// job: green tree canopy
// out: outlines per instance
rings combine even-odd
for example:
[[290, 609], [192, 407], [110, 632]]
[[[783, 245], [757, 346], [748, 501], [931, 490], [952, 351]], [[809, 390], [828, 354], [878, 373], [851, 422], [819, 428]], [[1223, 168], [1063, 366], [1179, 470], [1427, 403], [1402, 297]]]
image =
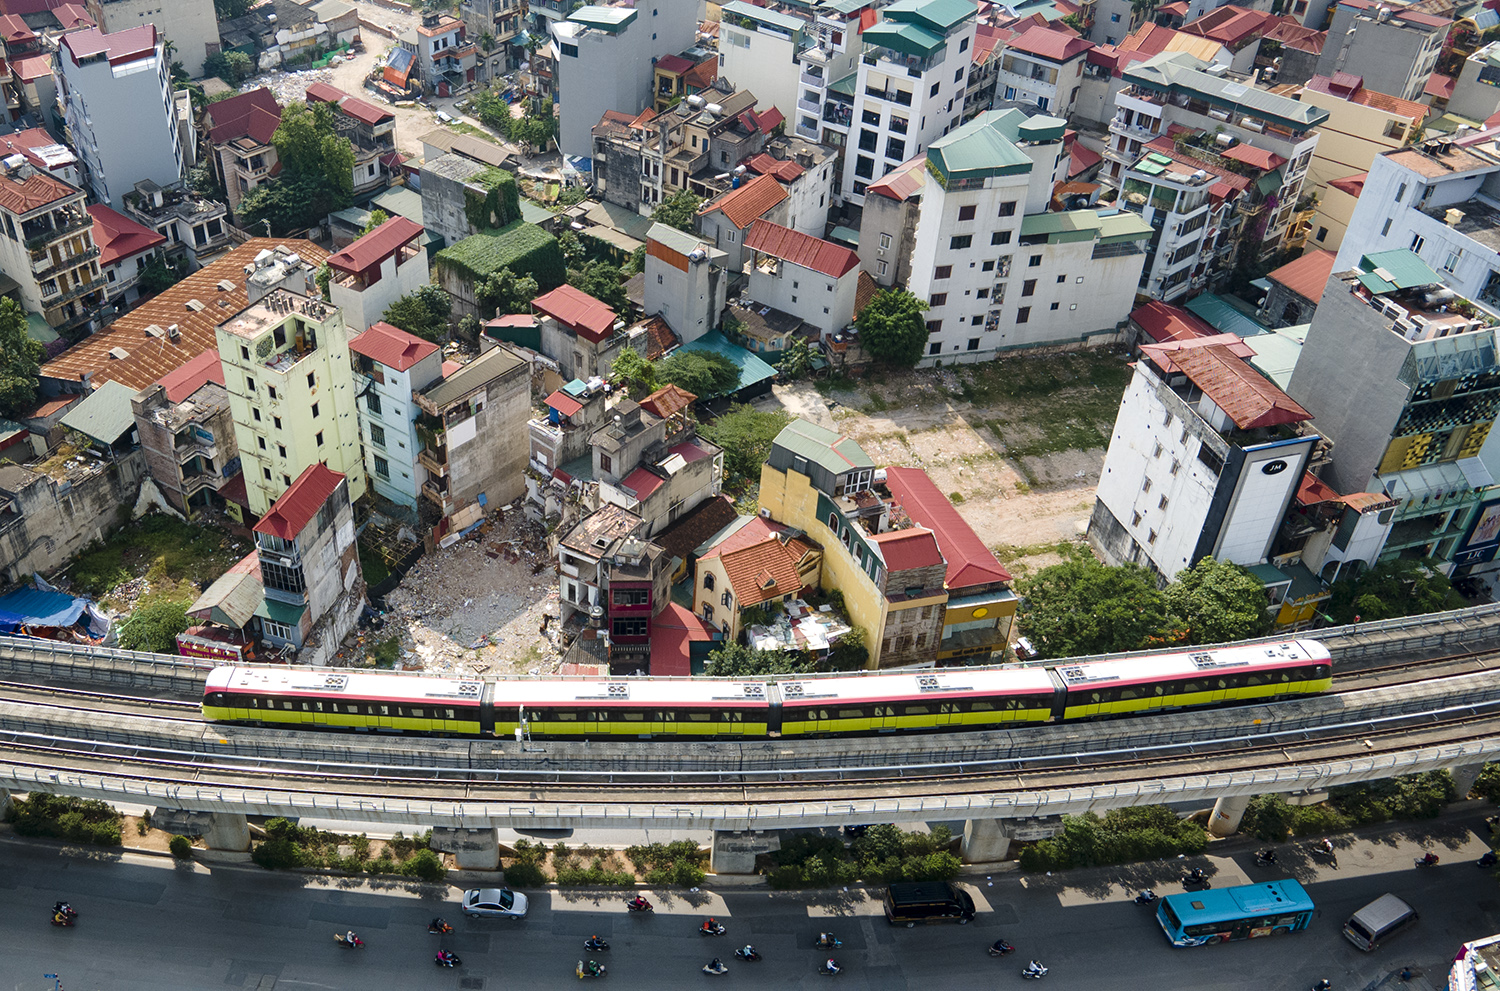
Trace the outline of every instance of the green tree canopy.
[[739, 382], [739, 369], [730, 359], [712, 351], [693, 351], [679, 350], [667, 358], [657, 362], [656, 377], [660, 384], [675, 384], [702, 399], [712, 398], [726, 393], [736, 388]]
[[214, 0], [215, 12], [219, 20], [226, 20], [244, 16], [248, 11], [251, 5], [251, 0]]
[[1458, 607], [1463, 604], [1453, 592], [1450, 580], [1439, 570], [1439, 563], [1431, 559], [1403, 558], [1382, 563], [1364, 572], [1352, 581], [1340, 581], [1334, 585], [1326, 610], [1337, 623], [1351, 623], [1357, 614], [1362, 622], [1420, 614]]
[[216, 76], [232, 88], [236, 88], [253, 70], [253, 64], [249, 56], [241, 52], [232, 50], [227, 52], [219, 52], [209, 56], [202, 63], [205, 74]]
[[35, 400], [38, 382], [37, 377], [40, 365], [46, 356], [44, 346], [28, 336], [26, 314], [22, 307], [10, 297], [0, 297], [0, 411], [9, 416], [27, 410]]
[[860, 313], [856, 320], [862, 346], [873, 359], [886, 364], [904, 367], [913, 367], [926, 351], [928, 334], [922, 314], [927, 305], [905, 289], [886, 289], [878, 292]]
[[176, 653], [176, 635], [185, 631], [189, 625], [185, 611], [186, 603], [162, 599], [157, 599], [136, 609], [119, 628], [119, 642], [124, 649], [160, 653]]
[[734, 404], [727, 412], [700, 426], [698, 432], [704, 437], [724, 450], [726, 472], [732, 483], [759, 481], [761, 468], [769, 454], [771, 444], [776, 436], [791, 420], [791, 416], [782, 409], [764, 410], [745, 404]]
[[629, 395], [634, 399], [639, 399], [655, 391], [657, 387], [656, 368], [633, 348], [628, 346], [622, 348], [614, 359], [610, 374], [611, 380], [617, 384], [625, 387]]
[[1242, 566], [1205, 557], [1192, 567], [1181, 571], [1164, 592], [1167, 608], [1184, 629], [1188, 644], [1224, 643], [1268, 635], [1274, 622], [1267, 611], [1268, 602], [1264, 584]]
[[489, 275], [475, 286], [477, 302], [482, 313], [509, 314], [521, 314], [530, 312], [531, 301], [541, 294], [536, 279], [528, 275], [516, 275], [509, 267], [503, 267]]
[[159, 254], [140, 266], [138, 280], [139, 289], [143, 296], [154, 296], [179, 282], [186, 275], [182, 261], [175, 265], [169, 265]]
[[603, 261], [594, 261], [585, 264], [578, 268], [569, 269], [568, 282], [576, 288], [587, 293], [611, 308], [618, 317], [626, 317], [630, 311], [631, 304], [625, 290], [622, 273], [618, 267]]
[[370, 233], [390, 219], [389, 215], [384, 211], [378, 208], [372, 211], [369, 218], [361, 230], [358, 236], [363, 236]]
[[811, 372], [813, 353], [805, 337], [798, 335], [791, 338], [777, 367], [783, 381], [795, 381]]
[[337, 196], [319, 176], [284, 176], [265, 181], [242, 198], [239, 213], [243, 217], [245, 227], [258, 235], [264, 234], [264, 229], [256, 229], [269, 220], [272, 236], [283, 236], [293, 231], [303, 230], [331, 212], [341, 208]]
[[341, 209], [352, 201], [354, 157], [352, 146], [348, 139], [337, 135], [334, 126], [335, 113], [330, 104], [319, 102], [312, 105], [296, 102], [284, 108], [280, 123], [271, 137], [284, 171], [296, 177], [319, 176], [332, 192]]
[[756, 650], [735, 642], [724, 641], [708, 654], [706, 674], [718, 677], [751, 677], [773, 674], [813, 672], [815, 668], [810, 658], [800, 653]]
[[451, 304], [447, 293], [436, 285], [425, 285], [410, 293], [401, 297], [389, 306], [382, 317], [384, 321], [398, 328], [429, 341], [441, 343], [447, 339]]
[[691, 233], [695, 232], [696, 213], [703, 202], [702, 198], [684, 190], [665, 198], [651, 214], [651, 220]]
[[1109, 568], [1084, 555], [1043, 569], [1034, 576], [1017, 583], [1025, 602], [1019, 617], [1021, 632], [1032, 640], [1042, 657], [1055, 658], [1144, 649], [1160, 643], [1181, 639], [1169, 612], [1164, 594], [1157, 588], [1153, 573], [1135, 564]]

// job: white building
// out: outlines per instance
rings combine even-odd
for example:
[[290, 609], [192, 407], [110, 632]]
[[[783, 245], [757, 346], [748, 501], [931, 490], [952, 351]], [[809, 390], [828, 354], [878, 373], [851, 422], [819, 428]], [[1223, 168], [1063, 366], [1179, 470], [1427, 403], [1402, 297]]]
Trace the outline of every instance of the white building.
[[1070, 114], [1081, 86], [1086, 53], [1093, 47], [1091, 43], [1066, 32], [1034, 25], [1016, 38], [1004, 42], [994, 89], [995, 99], [1010, 102], [1033, 103], [1046, 113], [1065, 118]]
[[560, 119], [559, 146], [564, 154], [585, 157], [592, 156], [592, 129], [608, 109], [636, 112], [653, 104], [654, 60], [659, 56], [680, 52], [693, 45], [703, 0], [655, 0], [647, 7], [585, 6], [550, 26], [559, 55], [557, 62]]
[[50, 133], [42, 128], [30, 128], [0, 136], [0, 158], [7, 158], [14, 154], [20, 154], [35, 168], [75, 187], [84, 185], [77, 158], [67, 146], [59, 143]]
[[[719, 38], [720, 74], [739, 90], [752, 90], [757, 98], [757, 108], [761, 113], [775, 106], [788, 121], [797, 119], [802, 88], [799, 55], [814, 43], [810, 20], [789, 13], [772, 10], [740, 0], [731, 0], [722, 7]], [[821, 104], [816, 85], [809, 84], [810, 95], [800, 113], [816, 116]]]
[[833, 189], [837, 178], [838, 159], [833, 149], [796, 138], [779, 137], [769, 147], [775, 150], [751, 156], [742, 162], [748, 173], [773, 175], [787, 192], [787, 226], [813, 237], [821, 237], [827, 228], [827, 218], [834, 199]]
[[416, 431], [416, 420], [420, 411], [412, 396], [442, 377], [442, 355], [439, 347], [383, 322], [376, 322], [367, 330], [348, 341], [359, 395], [357, 413], [364, 450], [366, 471], [377, 495], [399, 505], [415, 509], [427, 472], [417, 459], [422, 446]]
[[768, 306], [796, 317], [822, 334], [833, 334], [852, 323], [859, 271], [859, 257], [849, 248], [762, 220], [752, 224], [745, 243], [753, 253], [747, 296], [747, 306]]
[[1168, 580], [1203, 557], [1249, 566], [1266, 563], [1291, 500], [1297, 492], [1318, 436], [1301, 428], [1312, 416], [1246, 362], [1252, 351], [1238, 338], [1229, 334], [1145, 346], [1121, 404], [1100, 479], [1088, 532], [1090, 542], [1108, 564], [1139, 563]]
[[644, 309], [647, 315], [662, 317], [683, 343], [694, 341], [716, 328], [726, 303], [729, 274], [726, 268], [727, 254], [713, 245], [711, 241], [664, 224], [654, 223], [648, 233], [645, 266]]
[[1153, 231], [1138, 215], [1123, 211], [1075, 210], [1048, 214], [1053, 185], [1064, 177], [1067, 159], [1063, 151], [1065, 121], [1047, 116], [1027, 118], [1023, 111], [988, 111], [935, 143], [927, 150], [927, 179], [922, 190], [911, 262], [910, 291], [927, 302], [928, 363], [987, 360], [1004, 350], [1036, 346], [1086, 343], [1112, 339], [1131, 309], [1144, 258], [1142, 247]]
[[862, 32], [865, 52], [858, 65], [841, 191], [844, 201], [862, 205], [867, 186], [924, 149], [935, 139], [958, 127], [962, 119], [967, 77], [975, 35], [976, 5], [970, 0], [899, 0], [880, 10], [880, 21]]
[[94, 243], [99, 247], [99, 265], [106, 281], [108, 302], [120, 310], [127, 309], [144, 295], [138, 285], [141, 270], [159, 259], [166, 237], [101, 204], [87, 206], [87, 212], [93, 220]]
[[62, 36], [57, 57], [59, 100], [66, 108], [66, 122], [95, 199], [121, 210], [124, 198], [138, 181], [150, 180], [163, 187], [179, 182], [185, 171], [167, 59], [163, 55], [163, 39], [150, 24], [110, 34], [92, 28]]
[[1454, 292], [1500, 314], [1500, 171], [1500, 141], [1491, 133], [1454, 141], [1447, 139], [1432, 140], [1374, 157], [1334, 265], [1335, 273], [1352, 269], [1363, 255], [1398, 249], [1410, 249], [1439, 274]]
[[0, 269], [16, 286], [10, 291], [28, 312], [42, 314], [48, 325], [66, 333], [84, 327], [105, 301], [105, 281], [97, 257], [99, 253], [94, 237], [94, 222], [85, 209], [85, 193], [24, 163], [11, 168], [0, 163], [0, 221], [6, 236], [0, 238]]
[[170, 7], [163, 8], [162, 0], [94, 0], [86, 5], [95, 18], [99, 29], [108, 33], [118, 33], [150, 22], [174, 47], [173, 61], [181, 61], [189, 76], [196, 79], [205, 75], [203, 63], [206, 58], [220, 51], [220, 38], [216, 13], [212, 0], [172, 0]]
[[344, 311], [346, 322], [357, 330], [369, 327], [378, 320], [392, 303], [429, 282], [429, 268], [426, 253], [421, 242], [425, 232], [422, 226], [398, 215], [328, 258], [331, 275], [329, 286], [331, 302]]
[[1486, 121], [1500, 110], [1500, 40], [1480, 48], [1466, 58], [1455, 81], [1453, 93], [1446, 106], [1446, 112], [1462, 118], [1482, 122]]

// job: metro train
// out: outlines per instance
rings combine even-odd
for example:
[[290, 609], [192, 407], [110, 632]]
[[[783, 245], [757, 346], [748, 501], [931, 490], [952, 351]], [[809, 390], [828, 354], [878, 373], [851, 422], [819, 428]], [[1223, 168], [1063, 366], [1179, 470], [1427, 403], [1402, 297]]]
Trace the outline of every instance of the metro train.
[[280, 727], [507, 738], [523, 728], [532, 738], [785, 738], [976, 730], [1134, 715], [1314, 695], [1331, 687], [1332, 667], [1328, 649], [1317, 641], [1300, 639], [1276, 643], [1208, 648], [1096, 661], [1062, 662], [1031, 667], [925, 669], [913, 672], [770, 679], [518, 679], [408, 675], [367, 671], [234, 666], [215, 667], [207, 678], [202, 708], [206, 720]]

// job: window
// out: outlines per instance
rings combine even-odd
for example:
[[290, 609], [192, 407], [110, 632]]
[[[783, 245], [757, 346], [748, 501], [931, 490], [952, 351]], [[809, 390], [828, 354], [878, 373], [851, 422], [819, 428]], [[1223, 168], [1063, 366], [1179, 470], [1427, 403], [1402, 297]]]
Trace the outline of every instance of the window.
[[713, 573], [709, 572], [705, 572], [704, 577], [703, 586], [705, 590], [713, 590], [715, 587], [715, 577]]
[[1017, 324], [1024, 324], [1029, 322], [1030, 307], [1022, 307], [1017, 310], [1016, 321]]
[[281, 420], [279, 416], [273, 416], [273, 425], [275, 429], [280, 430], [282, 429], [282, 424]]
[[1060, 304], [1057, 302], [1052, 302], [1049, 307], [1050, 311], [1058, 311]]
[[1320, 242], [1325, 240], [1328, 234], [1328, 228], [1320, 226], [1315, 236], [1315, 240], [1320, 241]]
[[1398, 185], [1398, 190], [1395, 196], [1395, 202], [1400, 203], [1407, 189], [1407, 182], [1403, 182]]
[[315, 436], [315, 442], [317, 446], [321, 447], [324, 443], [324, 433], [320, 430]]
[[983, 321], [983, 315], [975, 315], [970, 318], [971, 326], [980, 326]]
[[1134, 511], [1132, 517], [1132, 526], [1139, 526], [1142, 520], [1142, 514], [1138, 511]]
[[389, 479], [389, 463], [385, 458], [379, 455], [374, 455], [374, 465], [376, 474], [382, 478]]
[[261, 451], [267, 450], [267, 443], [264, 437], [257, 437], [258, 446]]
[[975, 217], [977, 208], [973, 205], [961, 206], [958, 213], [958, 221], [972, 221]]
[[879, 246], [881, 250], [888, 250], [891, 246], [892, 239], [890, 233], [881, 233], [879, 237]]
[[1181, 466], [1181, 462], [1175, 458], [1172, 461], [1170, 469], [1170, 474], [1174, 476], [1179, 472]]
[[1056, 282], [1059, 284], [1066, 283], [1067, 275], [1058, 275], [1056, 278]]
[[612, 459], [610, 455], [600, 453], [599, 457], [600, 461], [600, 468], [602, 472], [612, 473]]
[[1043, 256], [1040, 254], [1036, 254], [1029, 257], [1028, 267], [1041, 267]]
[[1035, 290], [1037, 283], [1037, 279], [1028, 279], [1023, 281], [1022, 297], [1028, 297], [1034, 295]]
[[935, 83], [931, 86], [929, 96], [932, 97], [937, 95], [940, 87], [940, 81], [939, 83]]
[[984, 299], [988, 298], [990, 292], [990, 288], [982, 288], [977, 290], [975, 294], [977, 299]]
[[254, 393], [256, 390], [256, 381], [251, 377], [246, 375], [246, 387], [248, 392]]
[[730, 591], [726, 590], [721, 596], [721, 604], [727, 608], [731, 605], [732, 595]]
[[617, 588], [611, 591], [613, 604], [625, 606], [642, 606], [648, 604], [649, 591], [645, 589]]
[[945, 280], [950, 278], [952, 273], [952, 265], [939, 266], [934, 269], [933, 278], [936, 280]]
[[861, 131], [858, 141], [858, 148], [863, 151], [874, 152], [878, 145], [878, 132], [866, 129]]
[[1162, 495], [1159, 500], [1158, 508], [1163, 510], [1167, 508], [1169, 501], [1168, 497], [1166, 495]]
[[861, 155], [856, 158], [855, 174], [860, 177], [868, 179], [873, 177], [874, 162], [873, 158]]
[[985, 272], [990, 272], [994, 270], [995, 266], [995, 260], [987, 260], [982, 263], [981, 269]]
[[[1012, 232], [1008, 230], [992, 231], [991, 246], [1005, 245], [1011, 242]], [[986, 262], [986, 265], [993, 269], [993, 262]]]
[[926, 323], [926, 327], [929, 334], [934, 334], [940, 332], [942, 325], [942, 320], [928, 320]]
[[1155, 458], [1160, 457], [1163, 450], [1163, 445], [1158, 441], [1154, 446], [1152, 457]]
[[242, 360], [248, 361], [250, 359], [250, 355], [248, 347], [242, 345], [240, 348], [241, 356]]
[[306, 377], [307, 385], [310, 389], [315, 387], [315, 373], [309, 372]]
[[935, 356], [940, 354], [942, 346], [940, 342], [934, 342], [929, 345], [928, 355]]
[[262, 468], [265, 481], [271, 481], [272, 475], [270, 469], [266, 467]]
[[888, 263], [884, 261], [878, 261], [878, 275], [882, 277], [886, 276], [888, 271]]
[[313, 418], [319, 417], [319, 403], [314, 403], [311, 407], [311, 414]]
[[1016, 201], [1002, 202], [999, 206], [998, 216], [1003, 218], [1014, 216], [1015, 214], [1017, 203]]
[[1384, 237], [1388, 235], [1392, 224], [1392, 219], [1388, 218], [1384, 223], [1381, 232], [1381, 236]]
[[930, 296], [929, 301], [929, 306], [934, 308], [946, 305], [947, 293], [935, 293]]
[[961, 53], [967, 50], [969, 42], [969, 38], [964, 38], [961, 42], [959, 49], [960, 54]]
[[1111, 23], [1119, 23], [1121, 19], [1120, 14], [1116, 13], [1111, 14]]
[[1445, 271], [1454, 272], [1461, 259], [1463, 254], [1462, 249], [1451, 249], [1447, 254], [1443, 267]]
[[876, 127], [880, 126], [881, 118], [881, 113], [879, 109], [866, 109], [862, 111], [862, 123]]
[[277, 400], [277, 394], [275, 386], [271, 385], [268, 385], [268, 395], [271, 400]]
[[281, 444], [277, 444], [278, 458], [285, 459], [287, 456], [287, 450], [285, 446]]
[[374, 415], [380, 415], [382, 411], [381, 402], [378, 395], [371, 391], [366, 397], [367, 410]]
[[1015, 99], [1016, 91], [1014, 87], [1006, 86], [1004, 89], [1004, 99], [1010, 101]]
[[968, 339], [967, 351], [975, 351], [979, 350], [980, 344], [980, 338]]
[[950, 239], [950, 250], [961, 250], [969, 248], [972, 243], [972, 235], [964, 235], [952, 236]]
[[283, 473], [282, 478], [282, 482], [284, 487], [289, 487], [291, 484], [291, 477]]
[[262, 419], [260, 411], [258, 408], [252, 408], [253, 419], [258, 422]]
[[1147, 542], [1149, 544], [1154, 544], [1157, 537], [1157, 531], [1154, 529], [1149, 530]]
[[1143, 480], [1142, 491], [1144, 493], [1148, 493], [1152, 487], [1152, 480], [1148, 477]]

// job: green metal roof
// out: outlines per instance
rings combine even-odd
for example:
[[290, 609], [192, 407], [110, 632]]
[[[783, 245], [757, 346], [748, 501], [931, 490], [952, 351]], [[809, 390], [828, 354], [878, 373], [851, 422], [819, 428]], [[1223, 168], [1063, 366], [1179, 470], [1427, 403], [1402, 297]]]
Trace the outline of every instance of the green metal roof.
[[587, 5], [573, 12], [567, 19], [580, 24], [613, 33], [617, 32], [632, 22], [636, 18], [638, 11], [632, 8]]
[[111, 445], [135, 426], [130, 402], [136, 391], [116, 381], [107, 381], [66, 413], [60, 421], [63, 426], [80, 432], [105, 445]]
[[269, 598], [264, 598], [256, 608], [253, 615], [294, 628], [299, 627], [301, 617], [307, 608], [305, 605], [295, 605]]
[[488, 382], [505, 374], [521, 364], [522, 360], [507, 349], [496, 347], [485, 352], [422, 392], [425, 398], [441, 410], [450, 404], [484, 387]]
[[890, 21], [883, 21], [865, 30], [860, 39], [868, 44], [892, 49], [906, 55], [918, 58], [925, 58], [944, 46], [944, 37], [919, 24]]
[[406, 186], [396, 186], [383, 191], [370, 200], [371, 205], [384, 211], [391, 216], [400, 216], [419, 224], [423, 224], [422, 202], [420, 194]]
[[1266, 586], [1281, 584], [1289, 584], [1292, 579], [1274, 566], [1269, 564], [1259, 564], [1245, 568]]
[[1148, 238], [1154, 233], [1152, 227], [1141, 215], [1127, 211], [1122, 211], [1116, 214], [1100, 216], [1099, 244], [1111, 244]]
[[846, 15], [851, 13], [871, 4], [875, 0], [831, 0], [833, 1], [819, 5], [817, 9], [820, 13], [824, 11], [831, 11]]
[[1222, 333], [1232, 333], [1241, 338], [1246, 338], [1264, 334], [1267, 329], [1245, 313], [1235, 307], [1229, 299], [1213, 293], [1203, 293], [1183, 304], [1190, 311]]
[[1254, 336], [1246, 339], [1246, 343], [1255, 353], [1248, 361], [1260, 373], [1284, 391], [1288, 387], [1302, 348], [1310, 324], [1303, 324]]
[[851, 228], [844, 226], [835, 226], [829, 234], [829, 240], [839, 241], [857, 247], [859, 243], [860, 232], [856, 229]]
[[1024, 174], [1030, 172], [1033, 162], [1015, 143], [1022, 123], [1026, 121], [1026, 115], [1020, 110], [1011, 109], [1002, 111], [988, 111], [931, 144], [928, 150], [928, 166], [935, 170], [945, 186], [952, 181], [982, 179], [990, 176]]
[[835, 92], [852, 97], [854, 95], [857, 84], [857, 71], [831, 83], [828, 88], [831, 92]]
[[522, 220], [528, 223], [539, 224], [549, 221], [554, 217], [553, 213], [546, 208], [522, 195], [519, 200]]
[[723, 13], [745, 18], [772, 26], [794, 34], [805, 30], [809, 24], [801, 18], [773, 11], [738, 0], [732, 0], [721, 7]]
[[1455, 133], [1460, 126], [1467, 126], [1476, 130], [1484, 130], [1482, 123], [1451, 113], [1446, 113], [1423, 124], [1424, 130], [1428, 132], [1440, 132], [1446, 134]]
[[1362, 256], [1358, 267], [1363, 273], [1358, 280], [1373, 293], [1382, 294], [1401, 289], [1437, 284], [1441, 281], [1437, 274], [1413, 252], [1407, 249], [1395, 249]]
[[698, 236], [659, 222], [653, 222], [647, 232], [649, 240], [654, 240], [683, 255], [689, 255], [696, 250], [712, 251], [712, 243]]
[[1043, 115], [1035, 115], [1022, 122], [1017, 129], [1019, 140], [1034, 142], [1044, 142], [1063, 139], [1068, 122], [1060, 118]]
[[[715, 330], [682, 346], [678, 351], [704, 351], [717, 353], [731, 360], [740, 370], [739, 384], [729, 392], [735, 392], [774, 377], [776, 373], [774, 368], [747, 350], [728, 341]], [[712, 399], [716, 396], [700, 397], [700, 399]]]
[[882, 18], [909, 22], [915, 19], [926, 22], [938, 31], [945, 34], [951, 28], [967, 19], [976, 17], [977, 5], [971, 0], [897, 0], [882, 10]]
[[1256, 180], [1256, 187], [1262, 195], [1268, 196], [1280, 189], [1284, 182], [1284, 178], [1282, 169], [1277, 169], [1263, 175]]
[[1124, 70], [1123, 75], [1127, 83], [1135, 83], [1154, 90], [1195, 95], [1209, 104], [1273, 121], [1299, 132], [1318, 126], [1328, 119], [1329, 113], [1321, 108], [1204, 71], [1206, 63], [1185, 52], [1163, 52]]
[[1093, 232], [1099, 230], [1101, 223], [1096, 210], [1076, 210], [1028, 215], [1023, 218], [1020, 235], [1024, 237], [1083, 231]]
[[792, 421], [775, 437], [774, 444], [819, 465], [833, 475], [843, 474], [854, 468], [873, 468], [876, 464], [853, 439], [801, 418]]

